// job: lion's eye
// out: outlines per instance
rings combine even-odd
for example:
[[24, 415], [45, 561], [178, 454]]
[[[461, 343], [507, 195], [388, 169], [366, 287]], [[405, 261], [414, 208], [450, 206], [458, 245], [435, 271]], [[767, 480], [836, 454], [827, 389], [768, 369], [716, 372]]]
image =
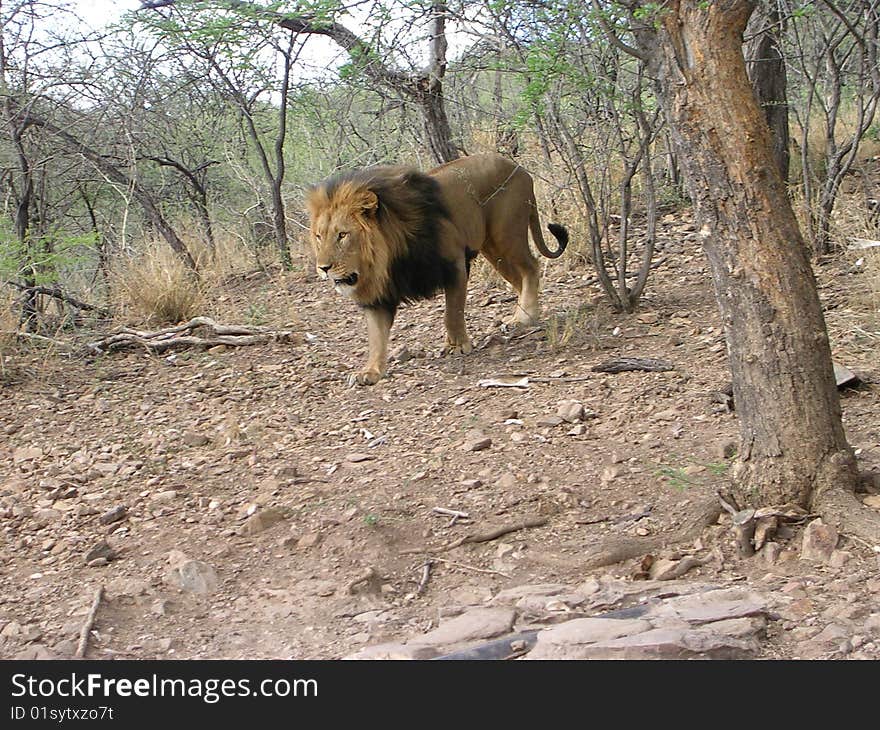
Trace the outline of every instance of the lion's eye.
[[338, 235], [338, 240], [341, 241], [348, 237], [349, 233], [347, 232], [340, 232]]
[[316, 240], [320, 241], [322, 240], [322, 236], [318, 233], [315, 233], [314, 235], [316, 239]]

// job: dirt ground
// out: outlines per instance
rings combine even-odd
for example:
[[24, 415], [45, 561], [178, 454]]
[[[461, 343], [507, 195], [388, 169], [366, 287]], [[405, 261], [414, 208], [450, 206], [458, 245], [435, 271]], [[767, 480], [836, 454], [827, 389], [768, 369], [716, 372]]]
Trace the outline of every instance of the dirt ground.
[[[315, 278], [304, 258], [298, 271], [283, 278], [254, 274], [229, 284], [226, 304], [281, 325], [293, 302], [295, 336], [292, 342], [161, 356], [135, 351], [88, 359], [25, 351], [7, 361], [0, 403], [0, 657], [71, 656], [98, 586], [106, 587], [88, 649], [90, 658], [340, 658], [370, 645], [413, 637], [508, 587], [529, 583], [580, 584], [593, 574], [638, 579], [639, 559], [591, 571], [583, 567], [608, 535], [648, 537], [673, 534], [689, 510], [725, 484], [738, 434], [736, 416], [713, 396], [727, 381], [725, 346], [709, 277], [692, 225], [667, 219], [642, 308], [635, 315], [614, 314], [603, 302], [590, 270], [573, 254], [544, 265], [543, 308], [548, 326], [503, 333], [499, 326], [513, 307], [513, 295], [481, 266], [470, 286], [467, 319], [477, 349], [466, 358], [435, 356], [442, 339], [442, 297], [401, 309], [393, 334], [390, 376], [373, 388], [349, 388], [345, 377], [363, 361], [367, 338], [358, 309]], [[880, 573], [877, 552], [842, 535], [834, 566], [800, 559], [801, 526], [781, 531], [778, 555], [739, 559], [725, 518], [669, 556], [706, 558], [684, 578], [749, 586], [772, 602], [771, 618], [759, 658], [880, 658]], [[860, 375], [866, 384], [842, 393], [848, 438], [880, 491], [879, 292], [869, 285], [880, 277], [848, 255], [817, 267], [836, 359]], [[618, 356], [669, 360], [672, 371], [599, 373], [592, 366]], [[487, 541], [448, 546], [466, 535], [535, 518], [545, 523]], [[185, 559], [195, 561], [189, 576], [205, 593], [180, 590], [171, 570]], [[478, 386], [483, 378], [530, 376], [525, 389]], [[560, 421], [556, 413], [564, 400], [584, 405], [584, 420]], [[434, 513], [436, 507], [465, 512], [467, 518]], [[437, 559], [423, 585], [425, 558]]]

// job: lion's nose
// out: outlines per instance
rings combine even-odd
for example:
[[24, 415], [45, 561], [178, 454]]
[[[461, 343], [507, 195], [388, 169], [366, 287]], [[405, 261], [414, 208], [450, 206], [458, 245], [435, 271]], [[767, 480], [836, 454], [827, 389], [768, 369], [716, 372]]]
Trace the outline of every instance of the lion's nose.
[[326, 265], [319, 265], [318, 268], [322, 271], [326, 273], [327, 272], [331, 269], [332, 265], [333, 264], [328, 264]]

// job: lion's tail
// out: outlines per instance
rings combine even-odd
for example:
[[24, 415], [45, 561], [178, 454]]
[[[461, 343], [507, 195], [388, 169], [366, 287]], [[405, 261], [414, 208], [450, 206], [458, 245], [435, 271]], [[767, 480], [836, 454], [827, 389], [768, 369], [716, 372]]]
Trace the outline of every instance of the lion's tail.
[[529, 223], [533, 241], [542, 255], [548, 258], [558, 258], [565, 250], [569, 241], [569, 234], [567, 230], [564, 226], [553, 223], [548, 224], [547, 228], [556, 239], [559, 245], [556, 251], [549, 250], [545, 242], [541, 228], [537, 210], [533, 205]]

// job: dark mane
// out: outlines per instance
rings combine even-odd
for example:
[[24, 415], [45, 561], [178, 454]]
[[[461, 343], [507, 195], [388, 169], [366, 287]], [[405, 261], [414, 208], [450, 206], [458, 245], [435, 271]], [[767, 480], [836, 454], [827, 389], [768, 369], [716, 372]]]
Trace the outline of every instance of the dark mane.
[[442, 227], [451, 218], [436, 179], [417, 171], [398, 167], [374, 167], [338, 175], [324, 183], [327, 196], [332, 200], [336, 191], [345, 184], [352, 187], [370, 190], [377, 196], [379, 203], [375, 216], [375, 226], [387, 234], [397, 232], [400, 245], [392, 246], [388, 280], [381, 296], [365, 306], [393, 310], [401, 303], [429, 298], [454, 282], [458, 275], [455, 264], [442, 256], [439, 247]]

